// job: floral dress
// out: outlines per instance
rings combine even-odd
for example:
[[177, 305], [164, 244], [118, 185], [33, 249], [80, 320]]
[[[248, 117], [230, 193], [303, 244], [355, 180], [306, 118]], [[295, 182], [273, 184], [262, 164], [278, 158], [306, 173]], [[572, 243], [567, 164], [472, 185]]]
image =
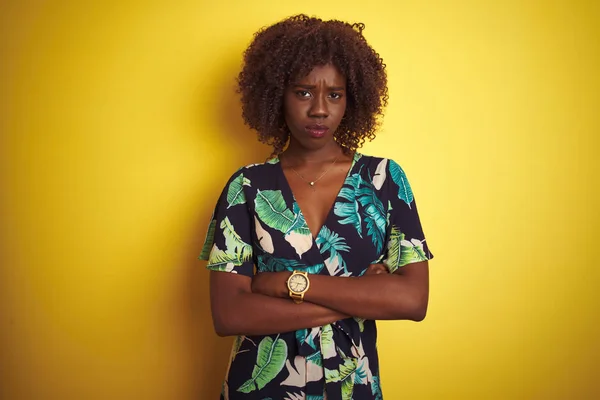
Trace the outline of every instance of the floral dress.
[[[309, 273], [345, 277], [355, 277], [364, 274], [369, 264], [384, 263], [391, 273], [407, 264], [433, 258], [425, 241], [412, 191], [403, 170], [393, 160], [373, 157], [355, 153], [352, 164], [334, 204], [317, 236], [313, 238], [284, 174], [278, 158], [241, 168], [230, 178], [219, 199], [210, 223], [205, 244], [200, 258], [208, 261], [209, 270], [241, 274], [250, 277], [255, 273], [301, 270]], [[221, 399], [298, 400], [302, 399], [357, 400], [382, 399], [376, 343], [376, 321], [357, 318], [349, 318], [328, 325], [264, 336], [239, 336], [235, 339], [227, 374], [223, 386]]]

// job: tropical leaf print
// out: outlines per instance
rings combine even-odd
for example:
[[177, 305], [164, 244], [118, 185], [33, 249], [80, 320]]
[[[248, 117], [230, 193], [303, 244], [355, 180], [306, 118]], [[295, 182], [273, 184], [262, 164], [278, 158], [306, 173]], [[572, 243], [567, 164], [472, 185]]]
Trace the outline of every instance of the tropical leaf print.
[[295, 393], [286, 392], [286, 397], [282, 400], [305, 400], [305, 394], [302, 390], [300, 393]]
[[292, 271], [301, 267], [302, 267], [302, 264], [295, 260], [276, 257], [266, 254], [264, 255], [259, 255], [257, 258], [258, 261], [257, 266], [259, 272], [275, 272]]
[[221, 221], [220, 227], [225, 238], [225, 243], [226, 249], [219, 249], [215, 243], [209, 254], [207, 265], [209, 269], [218, 271], [235, 272], [234, 267], [241, 265], [245, 262], [251, 260], [253, 252], [252, 246], [244, 242], [235, 231], [233, 226], [227, 217]]
[[309, 345], [314, 349], [318, 348], [315, 345], [314, 340], [320, 333], [320, 329], [321, 328], [317, 327], [310, 330], [306, 329], [302, 329], [295, 332], [297, 343], [301, 344], [305, 343]]
[[320, 340], [321, 342], [321, 348], [323, 355], [323, 359], [329, 359], [335, 357], [337, 354], [335, 347], [335, 343], [333, 337], [333, 330], [331, 324], [329, 324], [322, 327]]
[[383, 262], [387, 267], [390, 273], [394, 273], [401, 265], [401, 251], [400, 242], [404, 239], [404, 235], [396, 226], [392, 225], [387, 245], [387, 258]]
[[296, 204], [294, 204], [295, 213], [289, 210], [280, 190], [268, 190], [262, 191], [258, 190], [255, 200], [255, 208], [260, 220], [270, 227], [284, 233], [285, 239], [295, 250], [299, 257], [300, 257], [312, 247], [313, 241], [312, 236], [300, 211]]
[[398, 164], [392, 160], [390, 160], [389, 165], [389, 170], [393, 181], [398, 185], [399, 189], [398, 196], [410, 207], [410, 206], [414, 199], [412, 190], [404, 172]]
[[338, 217], [343, 218], [338, 221], [341, 225], [350, 224], [354, 226], [360, 238], [362, 238], [362, 232], [361, 217], [359, 211], [359, 205], [357, 201], [353, 201], [349, 203], [345, 203], [340, 202], [336, 203], [334, 207], [334, 212]]
[[383, 248], [385, 238], [386, 222], [385, 214], [375, 204], [371, 203], [366, 205], [364, 212], [364, 217], [367, 229], [367, 232], [376, 248], [377, 253], [381, 252]]
[[262, 389], [280, 373], [284, 366], [287, 358], [287, 346], [286, 342], [278, 336], [274, 339], [268, 336], [262, 339], [258, 347], [256, 364], [253, 370], [251, 378], [237, 389], [238, 392], [249, 393], [253, 391]]
[[[302, 329], [295, 331], [295, 334], [297, 342], [301, 344], [305, 342], [308, 336], [308, 329]], [[312, 345], [314, 349], [314, 342]]]
[[357, 197], [359, 202], [363, 208], [363, 216], [366, 226], [368, 235], [370, 236], [373, 243], [376, 247], [377, 253], [381, 252], [383, 248], [385, 238], [385, 234], [387, 226], [387, 216], [386, 211], [378, 196], [376, 195], [375, 188], [371, 182], [365, 180], [361, 177], [358, 177], [357, 180], [359, 184], [356, 190]]
[[208, 228], [205, 241], [199, 258], [203, 260], [207, 260], [210, 256], [210, 252], [214, 243], [214, 236], [216, 228], [216, 220], [212, 217]]
[[293, 212], [295, 217], [292, 224], [286, 232], [283, 232], [287, 235], [291, 232], [296, 232], [303, 235], [312, 235], [299, 206], [296, 201], [293, 204]]
[[378, 376], [373, 376], [373, 379], [371, 383], [372, 394], [375, 396], [375, 400], [382, 400], [382, 393], [380, 385], [380, 381]]
[[250, 186], [251, 183], [249, 179], [243, 176], [243, 174], [239, 174], [235, 179], [231, 181], [228, 188], [227, 195], [228, 208], [232, 207], [239, 204], [243, 204], [247, 201], [244, 193], [243, 186]]
[[323, 263], [319, 264], [313, 265], [303, 267], [302, 270], [310, 274], [319, 274], [324, 267], [325, 267]]
[[223, 230], [223, 234], [225, 238], [226, 249], [226, 253], [235, 255], [240, 263], [242, 263], [251, 260], [253, 252], [252, 246], [244, 242], [241, 238], [236, 232], [233, 226], [228, 217], [225, 217], [221, 223], [219, 227]]
[[298, 256], [300, 257], [311, 248], [313, 244], [313, 240], [310, 230], [308, 234], [301, 233], [297, 231], [292, 231], [285, 235], [285, 239], [295, 250]]
[[383, 159], [378, 165], [374, 175], [373, 178], [373, 185], [377, 190], [381, 189], [386, 178], [386, 169], [388, 160], [387, 159]]
[[300, 356], [296, 356], [294, 359], [294, 366], [291, 365], [290, 359], [286, 360], [285, 365], [288, 371], [288, 376], [280, 385], [284, 386], [305, 387], [306, 365], [304, 357]]
[[337, 233], [332, 231], [325, 226], [324, 225], [316, 240], [316, 243], [319, 248], [321, 254], [325, 255], [329, 250], [329, 258], [337, 258], [338, 262], [338, 265], [346, 271], [346, 264], [340, 252], [349, 252], [350, 248], [346, 243], [345, 239]]
[[337, 216], [344, 218], [338, 222], [341, 224], [352, 224], [362, 239], [362, 231], [361, 216], [365, 223], [367, 232], [376, 248], [378, 254], [382, 251], [384, 244], [387, 221], [387, 215], [381, 202], [375, 192], [374, 184], [362, 178], [360, 171], [351, 176], [347, 183], [340, 192], [340, 196], [348, 202], [337, 202], [334, 211]]
[[241, 347], [243, 343], [246, 339], [246, 336], [241, 335], [237, 335], [234, 341], [234, 343], [232, 349], [232, 354], [231, 361], [235, 360], [235, 358], [237, 354], [245, 352], [249, 350], [240, 351]]
[[388, 242], [387, 257], [384, 262], [390, 272], [391, 273], [395, 272], [398, 268], [413, 262], [426, 261], [428, 258], [424, 251], [423, 241], [417, 239], [405, 240], [405, 235], [396, 226], [392, 226]]
[[415, 239], [411, 239], [411, 241], [405, 240], [400, 241], [401, 252], [400, 259], [400, 266], [402, 266], [414, 262], [424, 261], [428, 259], [424, 251], [422, 241]]
[[354, 383], [357, 384], [367, 385], [367, 371], [365, 368], [365, 364], [363, 363], [358, 363], [357, 366], [355, 373], [354, 379]]
[[344, 364], [340, 364], [339, 370], [330, 370], [325, 367], [325, 378], [326, 382], [341, 382], [342, 400], [352, 400], [352, 396], [354, 387], [355, 380], [354, 376], [357, 366], [357, 359], [353, 358], [344, 358]]
[[365, 328], [364, 324], [366, 320], [362, 318], [356, 317], [354, 317], [354, 319], [357, 323], [359, 327], [359, 330], [361, 333], [364, 332], [364, 328]]
[[356, 173], [351, 175], [346, 181], [339, 194], [339, 197], [343, 198], [346, 202], [339, 201], [335, 203], [334, 210], [335, 215], [343, 219], [338, 221], [341, 225], [349, 224], [353, 225], [359, 235], [362, 239], [362, 230], [361, 217], [359, 211], [359, 204], [356, 198], [355, 193], [359, 188], [362, 180], [360, 176], [360, 171], [362, 168]]
[[330, 276], [346, 276], [346, 274], [344, 274], [338, 275], [338, 274], [344, 270], [340, 267], [339, 262], [339, 258], [335, 257], [330, 257], [325, 260], [325, 265]]
[[254, 216], [255, 224], [255, 231], [259, 246], [263, 249], [266, 253], [273, 254], [274, 250], [274, 246], [273, 243], [272, 238], [268, 231], [264, 229], [260, 222], [256, 216]]
[[292, 211], [287, 206], [280, 190], [265, 190], [263, 191], [257, 190], [257, 194], [255, 200], [255, 209], [260, 220], [270, 227], [284, 233], [289, 232], [290, 228], [294, 223], [296, 217]]
[[215, 244], [210, 252], [210, 258], [208, 259], [207, 266], [210, 270], [238, 273], [234, 269], [235, 266], [240, 264], [238, 257], [234, 254], [227, 252], [218, 248], [216, 244]]
[[323, 359], [322, 355], [320, 351], [317, 351], [307, 357], [307, 362], [311, 364], [313, 364], [320, 368], [324, 367], [323, 366]]

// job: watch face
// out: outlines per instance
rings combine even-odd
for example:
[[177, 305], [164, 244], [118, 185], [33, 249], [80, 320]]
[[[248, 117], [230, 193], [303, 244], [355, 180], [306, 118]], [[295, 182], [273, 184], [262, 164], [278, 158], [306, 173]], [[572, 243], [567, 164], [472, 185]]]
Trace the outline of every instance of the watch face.
[[292, 291], [296, 292], [300, 292], [304, 291], [307, 287], [308, 285], [308, 281], [306, 277], [302, 275], [294, 275], [290, 278], [289, 282], [289, 286]]

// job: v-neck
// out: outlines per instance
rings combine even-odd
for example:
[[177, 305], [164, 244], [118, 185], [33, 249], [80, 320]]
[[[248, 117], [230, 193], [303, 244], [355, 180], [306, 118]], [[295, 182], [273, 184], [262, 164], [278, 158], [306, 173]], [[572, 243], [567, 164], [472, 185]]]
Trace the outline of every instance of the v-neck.
[[310, 233], [313, 246], [316, 246], [316, 243], [323, 230], [327, 225], [334, 212], [337, 202], [344, 187], [347, 183], [357, 162], [361, 158], [361, 154], [355, 152], [349, 169], [343, 182], [337, 193], [333, 202], [330, 207], [322, 224], [318, 230], [316, 236], [314, 236], [306, 220], [304, 213], [301, 208], [299, 203], [298, 203], [291, 187], [283, 170], [280, 159], [276, 156], [276, 160], [279, 165], [279, 170], [281, 174], [281, 179], [283, 180], [285, 188], [291, 198], [293, 203], [292, 206], [295, 205], [304, 222], [304, 226]]

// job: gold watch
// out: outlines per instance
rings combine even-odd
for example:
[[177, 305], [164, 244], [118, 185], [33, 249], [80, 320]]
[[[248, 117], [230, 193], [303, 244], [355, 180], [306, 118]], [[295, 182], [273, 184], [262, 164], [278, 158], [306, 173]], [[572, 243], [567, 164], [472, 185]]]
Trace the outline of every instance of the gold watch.
[[298, 304], [302, 303], [305, 293], [309, 290], [310, 282], [307, 273], [295, 270], [294, 270], [292, 274], [287, 281], [287, 286], [289, 291], [289, 295], [294, 302]]

